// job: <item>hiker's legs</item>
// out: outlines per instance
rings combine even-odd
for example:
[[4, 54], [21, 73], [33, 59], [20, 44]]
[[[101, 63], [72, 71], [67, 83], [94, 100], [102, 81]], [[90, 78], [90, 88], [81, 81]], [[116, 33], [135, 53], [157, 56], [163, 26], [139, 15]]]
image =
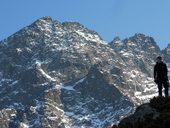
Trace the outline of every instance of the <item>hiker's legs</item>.
[[168, 95], [168, 86], [169, 86], [167, 82], [167, 81], [163, 83], [165, 91], [165, 97], [169, 96]]
[[158, 85], [158, 90], [159, 96], [162, 96], [162, 82], [159, 82]]

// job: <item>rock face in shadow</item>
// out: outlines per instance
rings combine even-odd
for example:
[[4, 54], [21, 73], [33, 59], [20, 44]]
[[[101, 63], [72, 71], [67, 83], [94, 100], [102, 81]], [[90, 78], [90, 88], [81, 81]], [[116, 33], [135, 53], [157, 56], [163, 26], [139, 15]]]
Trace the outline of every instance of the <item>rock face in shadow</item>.
[[135, 113], [127, 117], [120, 121], [119, 125], [117, 126], [113, 126], [113, 128], [169, 128], [170, 124], [170, 97], [165, 98], [163, 97], [156, 97], [152, 99], [151, 98], [150, 103], [144, 104], [140, 106], [136, 109]]

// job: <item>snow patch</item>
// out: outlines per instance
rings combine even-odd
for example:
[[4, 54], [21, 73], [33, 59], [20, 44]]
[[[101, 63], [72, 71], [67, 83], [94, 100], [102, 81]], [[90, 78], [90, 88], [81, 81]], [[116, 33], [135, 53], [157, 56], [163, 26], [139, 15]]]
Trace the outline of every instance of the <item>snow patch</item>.
[[80, 35], [87, 40], [93, 42], [99, 42], [106, 45], [107, 43], [105, 41], [101, 40], [99, 36], [97, 35], [92, 34], [88, 33], [85, 33], [80, 30], [79, 30], [75, 31], [75, 32]]
[[85, 76], [84, 78], [83, 78], [76, 82], [73, 86], [74, 87], [78, 84], [82, 83], [86, 78]]
[[41, 62], [38, 62], [37, 60], [36, 65], [36, 69], [40, 72], [42, 76], [46, 78], [46, 79], [50, 81], [55, 82], [56, 80], [57, 79], [53, 78], [44, 71], [41, 66]]
[[63, 84], [59, 84], [61, 85], [57, 85], [54, 87], [67, 90], [71, 91], [75, 91], [76, 90], [72, 87], [74, 86], [66, 86]]
[[21, 128], [29, 128], [29, 125], [25, 123], [21, 122], [20, 125]]

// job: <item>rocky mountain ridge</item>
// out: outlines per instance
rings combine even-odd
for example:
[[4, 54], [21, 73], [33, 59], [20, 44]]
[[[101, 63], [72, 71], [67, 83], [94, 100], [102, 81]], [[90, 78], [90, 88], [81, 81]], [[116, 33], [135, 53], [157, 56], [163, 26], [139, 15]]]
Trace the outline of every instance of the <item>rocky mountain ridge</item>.
[[45, 128], [49, 127], [67, 128], [72, 127], [76, 128], [81, 127], [87, 127], [91, 128], [106, 127], [112, 123], [116, 123], [124, 116], [134, 111], [134, 107], [139, 104], [146, 102], [152, 97], [156, 95], [156, 87], [153, 82], [152, 75], [154, 60], [158, 54], [163, 54], [164, 57], [167, 63], [169, 63], [168, 56], [169, 56], [168, 47], [162, 53], [153, 38], [142, 34], [138, 34], [122, 41], [118, 38], [109, 44], [105, 41], [95, 32], [76, 22], [66, 22], [62, 23], [53, 20], [49, 17], [43, 17], [32, 24], [22, 29], [8, 38], [0, 42], [0, 91], [0, 103], [1, 113], [0, 117], [1, 121], [0, 124], [3, 128], [18, 127], [23, 128], [27, 127], [34, 128]]

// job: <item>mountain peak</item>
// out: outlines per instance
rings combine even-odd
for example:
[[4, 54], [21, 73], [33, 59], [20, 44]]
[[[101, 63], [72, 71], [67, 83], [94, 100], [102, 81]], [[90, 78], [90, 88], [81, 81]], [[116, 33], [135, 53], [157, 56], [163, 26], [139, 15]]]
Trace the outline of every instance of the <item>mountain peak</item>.
[[114, 40], [109, 43], [113, 48], [115, 45], [122, 45], [122, 42], [119, 36], [117, 36], [113, 39]]
[[48, 16], [44, 16], [40, 18], [40, 19], [48, 21], [48, 20], [52, 21], [53, 20], [52, 17]]
[[68, 27], [79, 27], [84, 28], [84, 26], [78, 22], [68, 21], [66, 21], [62, 23], [63, 26]]
[[43, 28], [49, 25], [50, 24], [52, 24], [53, 20], [52, 18], [48, 16], [43, 16], [45, 17], [42, 17], [35, 21], [31, 26], [32, 28], [34, 25], [38, 27]]
[[46, 16], [42, 17], [35, 21], [35, 24], [37, 22], [44, 21], [48, 22], [52, 22], [54, 20], [49, 16]]
[[136, 33], [134, 36], [127, 38], [124, 40], [122, 41], [126, 44], [131, 46], [134, 45], [132, 46], [145, 47], [145, 48], [148, 47], [156, 47], [154, 48], [159, 49], [158, 46], [155, 41], [154, 38], [150, 37], [151, 36], [147, 36], [145, 35], [140, 33]]
[[141, 33], [136, 33], [135, 35], [130, 37], [124, 40], [130, 40], [134, 42], [146, 41], [151, 40], [149, 41], [154, 41], [155, 42], [153, 38], [149, 36], [147, 36]]
[[166, 49], [170, 49], [170, 43], [169, 43], [166, 48]]
[[133, 36], [137, 38], [142, 37], [147, 37], [143, 34], [141, 33], [137, 33]]
[[66, 21], [67, 22], [63, 22], [62, 24], [66, 29], [70, 30], [74, 30], [78, 31], [76, 30], [81, 31], [87, 33], [94, 34], [99, 36], [97, 32], [94, 31], [87, 28], [83, 25], [78, 22]]

